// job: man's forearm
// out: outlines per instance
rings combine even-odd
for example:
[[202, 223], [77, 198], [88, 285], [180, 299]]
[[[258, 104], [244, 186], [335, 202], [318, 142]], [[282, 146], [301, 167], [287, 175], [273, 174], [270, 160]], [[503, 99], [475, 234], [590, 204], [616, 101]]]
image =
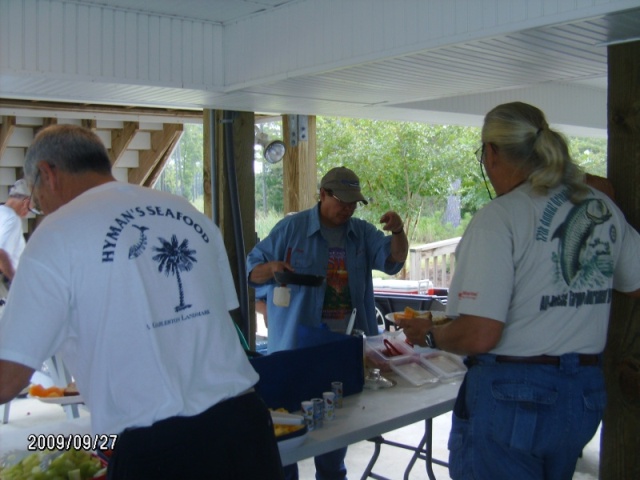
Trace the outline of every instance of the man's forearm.
[[4, 276], [10, 280], [13, 280], [15, 273], [14, 269], [8, 254], [4, 249], [0, 249], [0, 271]]
[[0, 404], [6, 403], [16, 397], [20, 392], [24, 388], [28, 385], [34, 370], [31, 368], [21, 364], [5, 360], [0, 360]]
[[408, 254], [409, 246], [408, 239], [403, 229], [400, 233], [394, 234], [392, 232], [391, 247], [391, 256], [393, 261], [399, 263], [405, 262]]

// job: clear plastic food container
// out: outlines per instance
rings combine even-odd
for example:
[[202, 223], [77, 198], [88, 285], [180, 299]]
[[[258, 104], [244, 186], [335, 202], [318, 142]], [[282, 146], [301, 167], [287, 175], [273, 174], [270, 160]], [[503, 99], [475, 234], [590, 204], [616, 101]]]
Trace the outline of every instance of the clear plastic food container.
[[420, 360], [415, 356], [406, 356], [404, 357], [397, 357], [390, 360], [390, 366], [393, 371], [415, 386], [434, 385], [439, 381], [438, 374], [420, 362]]
[[464, 375], [467, 370], [460, 357], [442, 352], [438, 352], [436, 353], [425, 353], [420, 355], [420, 362], [428, 368], [437, 373], [438, 376], [444, 381], [453, 380]]
[[391, 371], [390, 360], [396, 358], [411, 357], [414, 353], [413, 348], [404, 342], [404, 337], [383, 335], [366, 337], [365, 350], [366, 368], [378, 368], [382, 372], [387, 372]]

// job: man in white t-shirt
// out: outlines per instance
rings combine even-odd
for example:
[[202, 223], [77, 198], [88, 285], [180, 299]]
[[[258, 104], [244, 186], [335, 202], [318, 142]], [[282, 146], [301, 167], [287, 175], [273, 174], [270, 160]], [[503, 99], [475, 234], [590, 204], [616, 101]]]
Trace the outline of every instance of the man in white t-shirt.
[[25, 247], [25, 241], [22, 226], [22, 220], [28, 213], [31, 193], [24, 179], [20, 179], [9, 189], [9, 197], [3, 205], [0, 205], [0, 273], [2, 277], [0, 287], [0, 313], [5, 303], [8, 287], [15, 274], [18, 265], [19, 259]]
[[[456, 269], [449, 290], [446, 314], [454, 320], [442, 326], [434, 326], [431, 319], [406, 320], [399, 322], [410, 342], [467, 356], [468, 371], [462, 383], [453, 412], [449, 444], [449, 475], [455, 480], [475, 478], [501, 480], [572, 479], [578, 457], [598, 428], [607, 402], [602, 363], [614, 290], [640, 299], [640, 236], [612, 200], [613, 193], [606, 181], [586, 177], [571, 159], [565, 138], [549, 126], [542, 110], [518, 101], [497, 106], [486, 115], [482, 131], [482, 145], [476, 154], [498, 196], [474, 215], [456, 251]], [[591, 184], [600, 186], [609, 196], [587, 186]]]
[[269, 411], [253, 389], [258, 379], [239, 341], [229, 311], [239, 307], [222, 235], [216, 226], [181, 197], [115, 181], [106, 149], [93, 131], [71, 125], [54, 125], [39, 131], [25, 158], [25, 176], [32, 186], [33, 200], [47, 216], [28, 240], [0, 326], [0, 404], [12, 399], [28, 382], [32, 373], [44, 360], [60, 350], [91, 413], [92, 430], [96, 438], [116, 438], [107, 478], [209, 478], [214, 471], [216, 479], [282, 479], [282, 469]]

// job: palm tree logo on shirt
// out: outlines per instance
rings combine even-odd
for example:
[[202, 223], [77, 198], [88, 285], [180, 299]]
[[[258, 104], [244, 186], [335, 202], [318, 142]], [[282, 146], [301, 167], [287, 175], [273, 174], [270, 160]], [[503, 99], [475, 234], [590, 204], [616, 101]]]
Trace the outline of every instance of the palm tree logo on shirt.
[[179, 245], [176, 235], [172, 235], [170, 242], [161, 237], [158, 237], [162, 247], [153, 247], [153, 250], [159, 253], [152, 258], [159, 263], [158, 272], [164, 272], [167, 277], [171, 274], [176, 276], [178, 284], [180, 304], [174, 308], [178, 312], [187, 308], [191, 307], [191, 305], [185, 305], [184, 300], [184, 292], [180, 273], [189, 271], [193, 268], [193, 264], [197, 262], [195, 256], [196, 250], [189, 249], [188, 240], [184, 239]]

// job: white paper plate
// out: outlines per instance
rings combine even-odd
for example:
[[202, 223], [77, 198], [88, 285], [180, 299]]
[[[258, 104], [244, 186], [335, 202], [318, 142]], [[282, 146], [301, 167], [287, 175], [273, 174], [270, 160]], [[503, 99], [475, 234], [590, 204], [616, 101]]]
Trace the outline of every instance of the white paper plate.
[[280, 453], [291, 450], [299, 446], [305, 442], [307, 438], [308, 434], [306, 427], [303, 429], [304, 433], [300, 435], [295, 436], [291, 438], [280, 440], [277, 442]]
[[271, 416], [274, 424], [287, 425], [300, 425], [304, 424], [304, 417], [301, 415], [292, 414], [283, 412], [271, 411]]
[[[396, 314], [400, 314], [404, 315], [404, 311], [400, 311], [398, 312], [391, 312], [386, 314], [385, 317], [386, 320], [392, 323], [395, 323], [395, 319], [394, 315]], [[418, 313], [423, 313], [419, 311], [418, 311]]]
[[[432, 315], [432, 319], [445, 318], [446, 316], [444, 311], [435, 311], [425, 310], [423, 311], [417, 311], [417, 315], [421, 315], [426, 313], [430, 311]], [[384, 318], [390, 322], [395, 323], [395, 320], [394, 315], [396, 314], [400, 314], [404, 315], [404, 311], [399, 311], [401, 312], [395, 312], [387, 313]]]
[[84, 403], [83, 397], [80, 395], [71, 395], [73, 396], [49, 397], [44, 397], [32, 396], [29, 398], [34, 398], [39, 400], [44, 403], [52, 404], [65, 405]]

